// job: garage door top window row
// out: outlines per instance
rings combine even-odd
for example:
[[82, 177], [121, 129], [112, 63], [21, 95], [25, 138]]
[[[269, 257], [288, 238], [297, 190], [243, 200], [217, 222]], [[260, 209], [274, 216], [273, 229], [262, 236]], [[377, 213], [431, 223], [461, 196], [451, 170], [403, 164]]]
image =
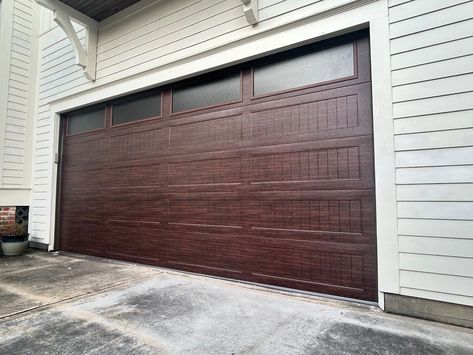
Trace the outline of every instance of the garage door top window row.
[[[318, 85], [355, 76], [355, 66], [354, 44], [351, 42], [323, 49], [304, 49], [301, 56], [300, 50], [294, 55], [275, 56], [252, 66], [252, 98], [258, 98], [264, 96], [278, 94], [307, 86]], [[201, 81], [194, 79], [191, 84], [185, 82], [171, 87], [171, 113], [175, 114], [223, 105], [242, 101], [242, 78], [241, 71], [234, 71], [229, 74], [222, 75]], [[161, 88], [126, 96], [111, 102], [111, 121], [113, 126], [126, 124], [147, 119], [161, 118], [163, 97]], [[67, 131], [69, 135], [83, 133], [105, 128], [105, 113], [106, 103], [68, 113], [68, 127]]]

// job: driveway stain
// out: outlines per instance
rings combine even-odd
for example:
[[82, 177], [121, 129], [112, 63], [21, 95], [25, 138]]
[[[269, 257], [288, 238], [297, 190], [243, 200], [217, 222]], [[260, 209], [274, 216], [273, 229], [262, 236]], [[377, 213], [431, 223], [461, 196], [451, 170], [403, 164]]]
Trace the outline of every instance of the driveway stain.
[[[47, 253], [35, 252], [33, 259], [38, 260], [38, 269], [31, 262], [31, 257], [23, 262], [19, 259], [13, 260], [8, 264], [26, 265], [25, 269], [9, 268], [0, 275], [0, 344], [0, 354], [245, 354], [446, 354], [473, 354], [473, 330], [384, 313], [372, 306], [364, 306], [344, 301], [287, 293], [256, 286], [140, 265], [112, 262], [106, 260], [63, 255], [53, 258]], [[41, 277], [46, 269], [46, 278]]]

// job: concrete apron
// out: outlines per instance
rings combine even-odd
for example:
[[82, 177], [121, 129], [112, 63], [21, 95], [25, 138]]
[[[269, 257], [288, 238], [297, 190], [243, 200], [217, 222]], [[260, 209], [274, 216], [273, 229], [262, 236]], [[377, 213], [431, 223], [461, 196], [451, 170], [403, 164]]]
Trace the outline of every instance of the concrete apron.
[[35, 354], [254, 354], [473, 354], [473, 330], [383, 313], [375, 307], [304, 295], [283, 293], [271, 289], [144, 266], [99, 259], [80, 258], [41, 252], [32, 252], [20, 257], [0, 257], [0, 354], [28, 353]]

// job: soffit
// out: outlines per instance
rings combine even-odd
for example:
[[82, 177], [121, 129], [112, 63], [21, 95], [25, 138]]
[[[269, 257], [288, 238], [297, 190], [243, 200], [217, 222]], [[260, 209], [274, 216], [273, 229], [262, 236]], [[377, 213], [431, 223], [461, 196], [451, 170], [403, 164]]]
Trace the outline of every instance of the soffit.
[[118, 12], [140, 1], [141, 0], [103, 0], [99, 1], [93, 0], [58, 0], [61, 2], [90, 17], [97, 21], [101, 21], [106, 18], [113, 15]]

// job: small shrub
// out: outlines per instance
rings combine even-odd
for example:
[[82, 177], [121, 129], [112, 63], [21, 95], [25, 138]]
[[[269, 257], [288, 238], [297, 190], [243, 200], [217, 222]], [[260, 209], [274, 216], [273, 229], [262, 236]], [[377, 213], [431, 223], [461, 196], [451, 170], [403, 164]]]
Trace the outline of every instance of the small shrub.
[[18, 224], [14, 223], [8, 223], [4, 224], [0, 224], [0, 236], [21, 236], [26, 234], [27, 232], [25, 226], [23, 225]]

